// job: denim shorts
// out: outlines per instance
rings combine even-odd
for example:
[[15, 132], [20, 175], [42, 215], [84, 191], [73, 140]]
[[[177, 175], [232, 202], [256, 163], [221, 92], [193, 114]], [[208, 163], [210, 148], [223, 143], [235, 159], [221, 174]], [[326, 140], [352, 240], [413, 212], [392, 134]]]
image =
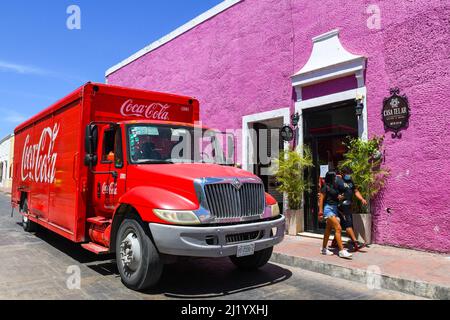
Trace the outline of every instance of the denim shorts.
[[335, 205], [325, 204], [324, 209], [324, 219], [331, 218], [329, 217], [337, 216], [338, 212], [338, 208], [337, 205]]

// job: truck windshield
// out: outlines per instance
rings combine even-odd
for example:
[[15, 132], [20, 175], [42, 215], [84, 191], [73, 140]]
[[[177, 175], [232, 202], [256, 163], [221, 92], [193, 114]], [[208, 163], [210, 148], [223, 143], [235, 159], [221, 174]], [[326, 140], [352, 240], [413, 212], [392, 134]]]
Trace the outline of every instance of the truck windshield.
[[171, 163], [203, 163], [232, 164], [233, 159], [227, 158], [223, 150], [225, 140], [221, 132], [199, 128], [179, 126], [138, 124], [129, 126], [127, 131], [128, 137], [128, 144], [130, 159], [131, 163], [140, 164]]

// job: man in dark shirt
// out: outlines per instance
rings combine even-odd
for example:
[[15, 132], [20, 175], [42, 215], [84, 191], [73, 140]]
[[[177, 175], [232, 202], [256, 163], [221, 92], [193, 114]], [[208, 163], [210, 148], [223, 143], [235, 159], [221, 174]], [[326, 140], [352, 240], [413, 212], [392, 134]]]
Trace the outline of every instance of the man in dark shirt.
[[[352, 180], [348, 170], [344, 170], [341, 175], [336, 176], [336, 181], [338, 188], [341, 193], [339, 196], [340, 203], [338, 207], [340, 216], [340, 222], [342, 229], [345, 229], [347, 234], [352, 240], [354, 250], [357, 251], [366, 245], [364, 244], [360, 245], [357, 240], [353, 229], [353, 225], [351, 208], [353, 197], [354, 196], [361, 201], [363, 205], [367, 205], [367, 201], [363, 198], [361, 194]], [[333, 246], [337, 245], [333, 240], [332, 245]]]

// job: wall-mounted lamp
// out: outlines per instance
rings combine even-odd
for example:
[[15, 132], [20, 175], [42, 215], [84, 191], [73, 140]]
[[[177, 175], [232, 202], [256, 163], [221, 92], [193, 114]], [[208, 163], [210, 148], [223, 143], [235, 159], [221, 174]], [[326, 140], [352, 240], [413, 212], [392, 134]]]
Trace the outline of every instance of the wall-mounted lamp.
[[364, 98], [362, 95], [358, 95], [356, 98], [356, 102], [355, 111], [358, 118], [362, 115], [364, 107], [364, 102], [363, 104]]
[[291, 116], [292, 124], [295, 128], [298, 125], [300, 117], [299, 113], [298, 112], [296, 113]]

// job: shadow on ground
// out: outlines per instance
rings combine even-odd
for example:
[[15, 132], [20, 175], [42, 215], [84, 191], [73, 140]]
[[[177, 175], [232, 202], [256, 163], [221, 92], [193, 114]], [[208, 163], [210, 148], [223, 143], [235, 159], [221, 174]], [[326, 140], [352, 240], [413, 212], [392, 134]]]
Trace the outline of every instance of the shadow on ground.
[[[182, 259], [175, 263], [166, 265], [161, 279], [156, 287], [141, 293], [151, 295], [163, 294], [168, 297], [187, 299], [219, 297], [268, 286], [285, 281], [293, 275], [289, 270], [270, 263], [258, 270], [250, 272], [241, 271], [234, 266], [228, 258], [193, 258], [191, 259]], [[115, 276], [120, 282], [120, 276], [117, 269], [114, 254], [102, 255], [96, 255], [84, 249], [80, 246], [50, 231], [40, 228], [35, 235], [58, 250], [103, 276]]]
[[239, 270], [226, 258], [212, 259], [202, 258], [200, 259], [193, 259], [169, 265], [166, 265], [161, 281], [157, 288], [145, 292], [151, 294], [161, 293], [169, 297], [187, 299], [219, 297], [268, 286], [287, 280], [293, 275], [289, 270], [270, 263], [258, 270], [251, 272], [246, 272]]
[[[81, 264], [87, 264], [100, 261], [110, 260], [115, 257], [111, 254], [105, 255], [97, 255], [91, 252], [84, 249], [78, 244], [71, 241], [57, 234], [42, 227], [38, 226], [35, 236], [44, 241], [56, 249], [71, 257], [73, 259], [77, 261]], [[22, 223], [18, 221], [17, 225], [22, 225]]]

